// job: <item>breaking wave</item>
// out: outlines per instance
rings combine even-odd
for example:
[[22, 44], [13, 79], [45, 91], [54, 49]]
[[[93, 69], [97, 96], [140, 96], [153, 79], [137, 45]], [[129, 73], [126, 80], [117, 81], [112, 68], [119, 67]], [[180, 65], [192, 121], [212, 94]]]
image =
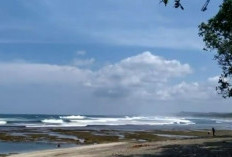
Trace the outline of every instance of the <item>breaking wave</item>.
[[45, 119], [40, 121], [44, 123], [55, 124], [60, 124], [64, 123], [64, 121], [60, 119]]
[[176, 118], [162, 117], [164, 118], [158, 117], [131, 117], [125, 116], [127, 117], [119, 118], [95, 118], [80, 120], [70, 120], [70, 123], [74, 125], [82, 126], [95, 125], [169, 125], [174, 124], [185, 125], [196, 124], [188, 120], [181, 118]]
[[37, 127], [75, 127], [96, 126], [104, 126], [111, 125], [115, 126], [134, 125], [149, 125], [153, 126], [158, 125], [189, 125], [197, 123], [197, 122], [192, 119], [185, 118], [181, 117], [176, 117], [154, 116], [117, 116], [119, 117], [113, 116], [93, 116], [71, 115], [65, 115], [67, 116], [61, 115], [20, 115], [15, 116], [9, 115], [8, 117], [0, 116], [0, 125], [3, 126], [16, 126]]
[[79, 115], [75, 116], [76, 115], [72, 115], [70, 116], [60, 116], [61, 119], [85, 119], [87, 117]]
[[4, 125], [8, 123], [5, 121], [0, 120], [0, 125]]

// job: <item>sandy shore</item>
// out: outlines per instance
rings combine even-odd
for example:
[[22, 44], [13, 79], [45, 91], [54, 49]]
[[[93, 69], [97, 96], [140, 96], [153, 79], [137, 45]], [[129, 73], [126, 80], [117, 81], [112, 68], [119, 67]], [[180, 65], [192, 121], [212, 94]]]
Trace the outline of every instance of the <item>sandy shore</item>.
[[[172, 140], [153, 142], [140, 143], [138, 142], [133, 143], [129, 142], [120, 142], [114, 143], [100, 144], [85, 146], [70, 148], [49, 150], [36, 152], [27, 153], [15, 155], [11, 155], [10, 157], [107, 157], [112, 156], [123, 157], [142, 156], [140, 157], [159, 156], [182, 156], [181, 152], [187, 154], [190, 156], [204, 156], [212, 156], [211, 153], [215, 154], [215, 152], [221, 152], [223, 157], [227, 155], [231, 155], [231, 151], [230, 149], [232, 145], [232, 138], [208, 138], [194, 139], [176, 140]], [[217, 153], [218, 157], [221, 155]]]
[[70, 148], [63, 148], [41, 151], [32, 152], [28, 153], [24, 153], [16, 155], [12, 155], [9, 157], [59, 157], [72, 157], [77, 156], [81, 157], [94, 156], [107, 156], [111, 154], [115, 150], [119, 150], [127, 146], [127, 143], [122, 142], [118, 142], [116, 143], [98, 144], [94, 145], [82, 146]]

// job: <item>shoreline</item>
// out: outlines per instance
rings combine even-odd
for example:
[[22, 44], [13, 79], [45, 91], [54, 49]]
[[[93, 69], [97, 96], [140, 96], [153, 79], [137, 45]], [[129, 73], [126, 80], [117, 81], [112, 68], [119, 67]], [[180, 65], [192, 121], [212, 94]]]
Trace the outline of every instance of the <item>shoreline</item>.
[[[118, 154], [117, 150], [130, 152], [135, 154], [135, 149], [129, 150], [124, 150], [124, 148], [141, 148], [145, 147], [152, 145], [159, 145], [160, 151], [163, 146], [169, 147], [173, 144], [183, 145], [186, 141], [187, 144], [193, 144], [193, 141], [212, 142], [218, 142], [218, 140], [232, 140], [232, 130], [216, 130], [216, 137], [212, 137], [212, 134], [208, 134], [209, 130], [152, 130], [134, 131], [114, 130], [108, 129], [110, 130], [94, 130], [82, 129], [80, 130], [67, 128], [65, 129], [57, 128], [45, 129], [32, 128], [34, 129], [25, 129], [25, 128], [21, 130], [17, 128], [10, 131], [8, 130], [0, 133], [1, 147], [5, 152], [5, 153], [0, 152], [0, 157], [8, 155], [12, 153], [26, 154], [30, 156], [29, 154], [33, 154], [37, 151], [42, 152], [52, 151], [53, 153], [57, 153], [56, 151], [62, 150], [68, 153], [72, 153], [68, 150], [78, 151], [77, 150], [87, 148], [85, 149], [87, 153], [90, 151], [86, 150], [90, 147], [94, 149], [102, 146], [110, 152], [106, 152], [111, 155], [114, 153]], [[16, 151], [18, 146], [22, 148], [23, 147], [24, 151]], [[36, 149], [31, 147], [35, 143], [39, 143], [36, 145]], [[52, 144], [52, 147], [44, 147], [44, 145]], [[73, 146], [64, 148], [68, 144], [73, 144]], [[57, 144], [61, 144], [61, 148], [56, 148]], [[195, 150], [201, 149], [194, 146]], [[116, 144], [124, 145], [124, 147], [118, 145], [114, 146]], [[9, 143], [14, 145], [5, 145]], [[232, 148], [232, 141], [230, 146]]]
[[[165, 157], [171, 154], [174, 156], [173, 151], [177, 154], [183, 153], [182, 149], [188, 152], [184, 152], [185, 155], [189, 153], [189, 152], [197, 154], [197, 156], [201, 155], [203, 156], [207, 154], [209, 155], [213, 152], [220, 151], [225, 151], [221, 153], [223, 154], [227, 153], [232, 153], [230, 149], [226, 149], [232, 146], [232, 138], [223, 138], [217, 137], [219, 138], [209, 138], [189, 139], [175, 140], [171, 140], [152, 142], [121, 142], [111, 143], [99, 144], [69, 148], [61, 148], [57, 149], [32, 152], [13, 155], [8, 156], [11, 157], [67, 157], [71, 157], [75, 156], [80, 157], [107, 157], [111, 156], [116, 157], [127, 157], [138, 156], [143, 157], [151, 155], [156, 156], [163, 156]], [[219, 151], [216, 146], [221, 146], [220, 150], [223, 144], [228, 146], [223, 148], [224, 149]]]
[[123, 146], [127, 144], [126, 142], [116, 142], [112, 143], [96, 144], [95, 144], [80, 146], [73, 147], [67, 148], [59, 148], [46, 150], [40, 151], [29, 152], [18, 154], [13, 155], [9, 155], [9, 157], [28, 157], [45, 156], [50, 156], [48, 157], [57, 156], [61, 156], [73, 155], [78, 154], [78, 155], [84, 152], [88, 152], [95, 153], [95, 151], [98, 151], [104, 149], [110, 149], [114, 148], [118, 146]]

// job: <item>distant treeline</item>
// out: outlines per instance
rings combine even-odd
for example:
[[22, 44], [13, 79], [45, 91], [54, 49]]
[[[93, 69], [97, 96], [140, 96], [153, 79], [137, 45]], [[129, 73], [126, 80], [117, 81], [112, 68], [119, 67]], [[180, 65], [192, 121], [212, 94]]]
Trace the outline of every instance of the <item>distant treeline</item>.
[[198, 117], [211, 117], [226, 118], [232, 118], [232, 113], [224, 113], [210, 112], [206, 113], [200, 112], [181, 112], [177, 115], [179, 116], [183, 116], [187, 117], [185, 116]]

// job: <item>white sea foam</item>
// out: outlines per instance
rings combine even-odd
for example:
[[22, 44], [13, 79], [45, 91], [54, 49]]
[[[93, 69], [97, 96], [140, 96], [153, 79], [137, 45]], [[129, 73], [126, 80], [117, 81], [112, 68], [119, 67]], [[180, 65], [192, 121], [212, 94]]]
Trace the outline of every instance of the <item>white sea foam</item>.
[[169, 117], [165, 117], [164, 119], [172, 124], [180, 124], [185, 125], [196, 124], [191, 121], [184, 118]]
[[128, 117], [130, 116], [122, 117], [94, 117], [74, 116], [60, 116], [61, 119], [45, 119], [41, 120], [42, 124], [36, 124], [30, 123], [32, 124], [26, 124], [27, 127], [83, 127], [93, 125], [185, 125], [196, 124], [189, 120], [184, 118], [174, 117], [170, 117], [152, 116], [146, 117], [142, 116]]
[[165, 117], [125, 117], [123, 118], [96, 118], [80, 120], [70, 120], [71, 124], [74, 125], [88, 126], [89, 125], [168, 125], [172, 124], [185, 125], [196, 124], [189, 120], [181, 118]]
[[62, 124], [65, 122], [63, 120], [59, 119], [43, 119], [45, 120], [40, 121], [44, 123], [55, 124]]
[[72, 115], [70, 116], [60, 116], [61, 119], [82, 119], [87, 118], [85, 116], [77, 115], [78, 116]]
[[213, 119], [211, 120], [215, 120], [217, 124], [226, 123], [232, 123], [232, 119]]
[[58, 127], [63, 127], [61, 128], [66, 127], [84, 127], [88, 125], [83, 125], [79, 124], [81, 125], [69, 123], [63, 123], [62, 125], [56, 124], [45, 124], [47, 125], [43, 124], [26, 124], [25, 127], [31, 128], [35, 128], [39, 127], [43, 128]]
[[125, 119], [128, 120], [137, 120], [146, 119], [146, 117], [136, 116], [132, 117], [126, 116]]
[[4, 125], [8, 123], [5, 121], [0, 120], [0, 125]]

